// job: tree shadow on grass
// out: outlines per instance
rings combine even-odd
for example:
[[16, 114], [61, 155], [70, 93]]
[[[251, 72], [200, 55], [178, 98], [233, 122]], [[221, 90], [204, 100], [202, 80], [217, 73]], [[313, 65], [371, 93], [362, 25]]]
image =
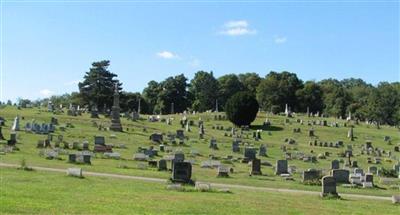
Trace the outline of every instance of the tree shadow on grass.
[[284, 129], [281, 127], [275, 126], [271, 126], [265, 127], [262, 125], [251, 125], [250, 128], [252, 130], [257, 130], [272, 131], [281, 131]]

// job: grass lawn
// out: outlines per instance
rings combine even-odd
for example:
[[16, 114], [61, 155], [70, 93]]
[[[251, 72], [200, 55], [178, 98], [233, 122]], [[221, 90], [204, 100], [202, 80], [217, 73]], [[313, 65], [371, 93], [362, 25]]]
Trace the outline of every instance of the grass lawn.
[[69, 177], [61, 173], [53, 173], [37, 171], [25, 171], [7, 168], [1, 168], [0, 214], [7, 214], [128, 214], [320, 214], [399, 214], [400, 207], [392, 204], [388, 201], [359, 200], [349, 199], [340, 200], [326, 199], [308, 195], [241, 190], [237, 189], [231, 189], [231, 193], [187, 191], [186, 192], [167, 190], [165, 184], [128, 180], [97, 177], [87, 177], [83, 179]]

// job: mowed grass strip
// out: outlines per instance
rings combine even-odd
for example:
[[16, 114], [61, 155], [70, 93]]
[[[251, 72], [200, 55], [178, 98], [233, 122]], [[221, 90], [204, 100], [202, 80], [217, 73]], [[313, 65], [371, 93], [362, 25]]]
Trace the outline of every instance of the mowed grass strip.
[[38, 171], [25, 171], [1, 167], [0, 214], [365, 214], [399, 214], [400, 207], [392, 204], [388, 201], [360, 200], [348, 199], [340, 200], [322, 199], [317, 196], [297, 194], [251, 191], [236, 189], [231, 189], [232, 193], [206, 192], [199, 192], [195, 191], [185, 192], [166, 190], [166, 184], [131, 180], [96, 177], [88, 177], [81, 179], [69, 177], [61, 173], [54, 173]]

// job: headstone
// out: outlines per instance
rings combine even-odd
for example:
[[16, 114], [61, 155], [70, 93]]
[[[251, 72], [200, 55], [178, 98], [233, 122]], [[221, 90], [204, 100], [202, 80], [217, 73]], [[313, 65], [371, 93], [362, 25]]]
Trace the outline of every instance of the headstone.
[[246, 147], [244, 151], [244, 157], [249, 160], [257, 159], [256, 158], [256, 152], [255, 148], [250, 147]]
[[20, 129], [20, 124], [19, 126], [20, 121], [19, 116], [16, 116], [13, 123], [12, 128], [11, 130], [14, 131], [19, 131]]
[[365, 180], [363, 181], [368, 182], [369, 182], [373, 184], [373, 174], [369, 173], [368, 172], [365, 176]]
[[283, 174], [287, 174], [288, 172], [288, 164], [287, 160], [277, 160], [276, 163], [276, 167], [275, 174], [278, 175]]
[[375, 166], [370, 166], [368, 169], [368, 173], [375, 174], [376, 175], [378, 171], [378, 168]]
[[138, 153], [134, 154], [134, 155], [133, 159], [137, 161], [146, 161], [148, 158], [148, 156], [143, 153]]
[[229, 177], [229, 169], [227, 167], [223, 166], [220, 165], [217, 169], [218, 175], [218, 177]]
[[97, 136], [93, 137], [95, 138], [95, 145], [105, 145], [105, 137], [103, 136]]
[[67, 171], [67, 175], [70, 176], [82, 178], [83, 177], [82, 170], [81, 168], [68, 168]]
[[349, 170], [341, 169], [335, 169], [331, 170], [331, 176], [335, 179], [337, 183], [349, 183], [349, 177], [350, 173]]
[[158, 170], [161, 171], [165, 171], [169, 170], [167, 168], [167, 161], [165, 159], [161, 159], [160, 161], [159, 159], [158, 166]]
[[14, 146], [17, 142], [17, 134], [15, 133], [10, 133], [10, 138], [7, 142], [7, 145], [12, 146]]
[[259, 150], [259, 156], [267, 156], [267, 149], [265, 145], [263, 144], [261, 144]]
[[115, 131], [122, 132], [123, 130], [120, 119], [120, 111], [119, 96], [118, 83], [115, 83], [114, 90], [114, 97], [112, 109], [111, 114], [111, 123], [110, 130]]
[[305, 182], [309, 182], [318, 181], [321, 177], [321, 171], [314, 169], [310, 169], [303, 171], [302, 178], [303, 183]]
[[216, 139], [212, 138], [210, 141], [209, 148], [216, 150], [218, 149], [218, 147]]
[[163, 140], [163, 135], [158, 133], [155, 133], [151, 134], [149, 139], [154, 142], [161, 143]]
[[250, 175], [259, 175], [263, 174], [261, 172], [261, 163], [260, 159], [256, 159], [256, 158], [252, 160], [251, 163], [251, 168]]
[[4, 136], [2, 132], [2, 126], [0, 126], [0, 140], [5, 140]]
[[353, 127], [349, 127], [351, 128], [349, 129], [347, 137], [350, 138], [351, 142], [352, 141], [354, 140], [354, 136]]
[[76, 161], [76, 154], [69, 154], [68, 158], [69, 156], [68, 162], [73, 163], [77, 162]]
[[185, 138], [184, 131], [180, 129], [181, 130], [176, 130], [176, 134], [177, 138], [182, 139], [184, 139]]
[[240, 145], [239, 147], [240, 142], [238, 140], [234, 140], [232, 143], [232, 151], [235, 152], [240, 152]]
[[337, 160], [333, 160], [331, 163], [331, 169], [339, 169], [340, 167], [340, 162]]
[[336, 181], [334, 177], [330, 176], [324, 176], [322, 179], [322, 188], [321, 197], [324, 197], [329, 195], [337, 197], [339, 196], [336, 190]]
[[189, 162], [175, 162], [173, 166], [172, 173], [172, 181], [174, 182], [187, 183], [191, 183], [192, 167], [191, 163]]

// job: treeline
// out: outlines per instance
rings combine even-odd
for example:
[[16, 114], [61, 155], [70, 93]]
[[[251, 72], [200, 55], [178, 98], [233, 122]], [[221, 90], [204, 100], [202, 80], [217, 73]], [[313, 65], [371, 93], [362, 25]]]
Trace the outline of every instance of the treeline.
[[[340, 81], [335, 79], [326, 79], [318, 82], [312, 81], [302, 81], [295, 73], [285, 72], [270, 72], [264, 78], [255, 73], [229, 74], [216, 78], [212, 72], [198, 71], [191, 81], [182, 74], [169, 77], [160, 82], [150, 81], [142, 93], [136, 93], [121, 91], [120, 96], [120, 102], [122, 111], [138, 110], [140, 99], [140, 112], [148, 114], [159, 113], [165, 114], [182, 112], [186, 110], [203, 111], [214, 110], [223, 111], [228, 98], [238, 92], [248, 91], [258, 100], [261, 110], [270, 111], [276, 113], [283, 112], [287, 103], [293, 112], [306, 112], [308, 108], [311, 113], [319, 112], [329, 116], [345, 118], [350, 111], [355, 118], [362, 120], [369, 120], [382, 124], [399, 125], [400, 119], [400, 82], [382, 82], [375, 86], [367, 83], [361, 79], [345, 79]], [[123, 84], [116, 80], [117, 75], [108, 71], [109, 61], [93, 62], [89, 71], [85, 74], [83, 82], [79, 83], [79, 92], [57, 96], [53, 96], [49, 99], [56, 105], [62, 104], [66, 106], [70, 103], [91, 108], [95, 105], [100, 110], [104, 111], [112, 107], [114, 83], [118, 83], [121, 90]]]

